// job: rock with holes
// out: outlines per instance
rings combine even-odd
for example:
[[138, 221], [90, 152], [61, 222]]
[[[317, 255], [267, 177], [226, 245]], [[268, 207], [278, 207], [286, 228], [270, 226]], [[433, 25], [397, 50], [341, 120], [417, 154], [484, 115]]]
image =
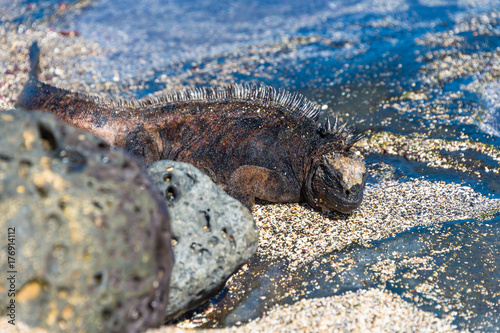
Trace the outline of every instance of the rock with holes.
[[148, 173], [165, 197], [172, 218], [173, 248], [176, 261], [171, 278], [169, 302], [165, 319], [170, 320], [188, 311], [201, 305], [220, 291], [228, 278], [246, 262], [256, 252], [258, 241], [258, 233], [251, 212], [238, 201], [228, 195], [213, 183], [209, 177], [190, 164], [164, 160], [148, 164]]
[[164, 200], [147, 175], [146, 170], [129, 155], [117, 150], [111, 150], [103, 141], [88, 133], [61, 123], [52, 115], [14, 110], [0, 112], [0, 229], [2, 234], [0, 257], [0, 315], [6, 316], [15, 323], [22, 321], [31, 326], [44, 327], [49, 331], [84, 332], [137, 332], [162, 323], [167, 302], [170, 272], [173, 264], [169, 218]]

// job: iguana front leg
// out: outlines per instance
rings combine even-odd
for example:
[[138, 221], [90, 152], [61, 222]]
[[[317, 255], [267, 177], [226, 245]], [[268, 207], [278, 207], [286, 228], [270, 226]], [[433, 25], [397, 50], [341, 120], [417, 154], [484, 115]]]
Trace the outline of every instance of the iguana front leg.
[[249, 165], [244, 165], [239, 167], [232, 173], [226, 190], [228, 194], [237, 199], [250, 210], [255, 202], [255, 198], [257, 198], [272, 202], [299, 202], [300, 198], [300, 187], [297, 182], [293, 180], [292, 175], [287, 175], [286, 173], [261, 167]]

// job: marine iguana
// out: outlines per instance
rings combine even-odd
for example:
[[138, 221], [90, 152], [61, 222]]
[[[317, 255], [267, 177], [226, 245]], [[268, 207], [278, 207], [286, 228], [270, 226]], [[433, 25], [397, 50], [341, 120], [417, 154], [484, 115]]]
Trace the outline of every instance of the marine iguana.
[[29, 80], [17, 100], [17, 105], [26, 109], [46, 111], [56, 114], [65, 122], [86, 129], [107, 141], [112, 146], [123, 148], [148, 164], [161, 159], [169, 159], [190, 163], [205, 171], [225, 191], [251, 209], [256, 198], [272, 202], [306, 202], [318, 210], [335, 210], [346, 214], [359, 206], [362, 200], [367, 173], [363, 162], [355, 156], [350, 149], [359, 137], [353, 137], [345, 126], [331, 125], [329, 120], [323, 125], [318, 123], [320, 111], [316, 105], [302, 96], [263, 85], [234, 85], [218, 88], [196, 88], [168, 93], [161, 97], [135, 101], [112, 101], [54, 87], [39, 81], [39, 48], [35, 42], [30, 49], [31, 68]]

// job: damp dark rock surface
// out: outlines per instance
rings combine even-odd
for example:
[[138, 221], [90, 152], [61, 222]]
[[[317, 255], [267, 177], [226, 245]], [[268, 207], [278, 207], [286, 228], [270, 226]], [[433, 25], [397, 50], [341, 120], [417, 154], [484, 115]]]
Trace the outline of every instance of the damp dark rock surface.
[[224, 286], [227, 279], [252, 257], [257, 250], [258, 234], [251, 212], [238, 201], [228, 195], [213, 183], [209, 177], [192, 165], [185, 163], [163, 160], [148, 165], [148, 173], [166, 200], [172, 220], [173, 248], [176, 261], [171, 277], [169, 304], [166, 310], [166, 321], [171, 320], [201, 305], [220, 292]]
[[[125, 332], [137, 332], [161, 325], [167, 304], [169, 280], [173, 262], [170, 240], [170, 219], [163, 199], [147, 176], [146, 169], [132, 157], [124, 152], [113, 150], [100, 139], [84, 131], [64, 124], [51, 115], [38, 112], [28, 113], [18, 109], [0, 112], [0, 212], [0, 228], [6, 231], [10, 227], [14, 252], [8, 265], [6, 246], [0, 254], [1, 272], [14, 271], [15, 280], [9, 281], [4, 277], [0, 282], [1, 315], [7, 315], [6, 308], [12, 298], [16, 303], [15, 319], [31, 326], [44, 328], [50, 331]], [[7, 289], [16, 293], [8, 297]]]

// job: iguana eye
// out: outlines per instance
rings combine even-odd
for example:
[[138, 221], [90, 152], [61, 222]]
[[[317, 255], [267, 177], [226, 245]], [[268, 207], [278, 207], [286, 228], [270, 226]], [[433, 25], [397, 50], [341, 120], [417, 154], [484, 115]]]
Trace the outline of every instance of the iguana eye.
[[325, 185], [331, 188], [339, 189], [343, 188], [339, 178], [339, 173], [329, 165], [327, 164], [322, 167], [324, 171], [323, 170], [322, 176], [323, 180], [325, 183]]

